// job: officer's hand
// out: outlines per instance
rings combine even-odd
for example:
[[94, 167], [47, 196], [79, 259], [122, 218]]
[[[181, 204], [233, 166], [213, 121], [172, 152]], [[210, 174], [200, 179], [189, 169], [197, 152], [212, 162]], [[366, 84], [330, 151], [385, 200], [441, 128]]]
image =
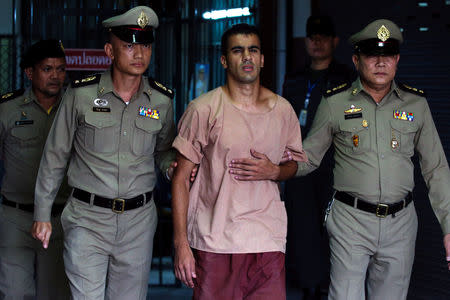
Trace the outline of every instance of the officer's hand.
[[280, 162], [280, 164], [286, 163], [287, 162], [293, 160], [292, 153], [289, 151], [284, 151], [283, 154], [282, 158]]
[[44, 248], [47, 249], [52, 231], [52, 226], [50, 222], [41, 222], [35, 221], [32, 226], [31, 233], [34, 238], [40, 240], [42, 243]]
[[[173, 161], [170, 165], [167, 171], [167, 175], [169, 180], [172, 180], [173, 176], [174, 173], [177, 166], [177, 162], [175, 161]], [[198, 165], [197, 165], [192, 169], [191, 174], [190, 181], [193, 182], [194, 182], [198, 171]]]
[[176, 246], [175, 251], [174, 266], [175, 276], [184, 283], [187, 287], [194, 288], [194, 283], [193, 278], [197, 278], [195, 271], [195, 260], [191, 249], [187, 243], [180, 246]]
[[280, 170], [279, 166], [274, 164], [269, 160], [267, 156], [252, 149], [250, 151], [253, 158], [249, 158], [233, 159], [229, 165], [229, 173], [235, 175], [234, 178], [238, 180], [246, 181], [257, 180], [276, 180], [280, 174]]
[[446, 234], [444, 237], [444, 246], [446, 250], [446, 259], [447, 261], [449, 271], [450, 269], [450, 234]]

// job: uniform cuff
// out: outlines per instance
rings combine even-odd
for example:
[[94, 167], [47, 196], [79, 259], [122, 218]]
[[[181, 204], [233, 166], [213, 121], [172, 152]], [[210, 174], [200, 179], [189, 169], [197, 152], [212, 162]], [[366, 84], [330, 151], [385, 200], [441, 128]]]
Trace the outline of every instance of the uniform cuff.
[[47, 208], [40, 208], [36, 206], [35, 205], [34, 214], [34, 221], [43, 222], [50, 222], [51, 220], [51, 207]]

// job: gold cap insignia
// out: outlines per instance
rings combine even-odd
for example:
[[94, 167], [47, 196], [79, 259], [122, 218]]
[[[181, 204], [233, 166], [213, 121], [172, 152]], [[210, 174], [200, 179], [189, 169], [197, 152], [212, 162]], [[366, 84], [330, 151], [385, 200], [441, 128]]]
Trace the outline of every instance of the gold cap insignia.
[[390, 38], [390, 31], [383, 25], [378, 29], [377, 33], [377, 37], [383, 42]]
[[59, 40], [59, 44], [61, 49], [63, 50], [61, 51], [65, 51], [63, 44], [61, 40]]
[[144, 28], [149, 24], [149, 20], [147, 16], [144, 12], [145, 11], [141, 11], [141, 13], [137, 20], [137, 24], [142, 28]]

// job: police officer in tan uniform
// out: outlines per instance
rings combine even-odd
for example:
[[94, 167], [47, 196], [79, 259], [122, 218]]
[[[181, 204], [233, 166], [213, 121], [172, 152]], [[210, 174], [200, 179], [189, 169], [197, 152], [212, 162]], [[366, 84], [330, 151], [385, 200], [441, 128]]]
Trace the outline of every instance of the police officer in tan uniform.
[[55, 204], [49, 216], [54, 225], [54, 234], [51, 239], [52, 244], [46, 251], [28, 234], [33, 220], [35, 182], [44, 145], [59, 105], [66, 72], [65, 54], [61, 42], [54, 40], [43, 40], [34, 44], [27, 50], [22, 58], [21, 66], [31, 83], [31, 87], [25, 91], [21, 90], [3, 95], [0, 101], [0, 155], [5, 167], [5, 176], [1, 192], [3, 200], [0, 211], [0, 299], [69, 299], [70, 295], [68, 282], [64, 272], [63, 255], [63, 234], [59, 219], [69, 192], [67, 186], [63, 186], [55, 199]]
[[331, 284], [329, 292], [329, 300], [357, 300], [366, 299], [365, 287], [368, 299], [389, 300], [406, 299], [414, 256], [417, 227], [417, 218], [411, 194], [414, 186], [412, 156], [416, 151], [419, 155], [422, 173], [429, 190], [431, 204], [442, 227], [447, 257], [450, 256], [450, 173], [447, 161], [423, 91], [395, 81], [394, 77], [399, 59], [399, 45], [403, 40], [401, 31], [392, 21], [381, 19], [373, 22], [350, 38], [354, 50], [353, 61], [359, 74], [358, 79], [352, 83], [344, 83], [326, 91], [319, 107], [308, 138], [303, 143], [310, 163], [300, 163], [297, 175], [304, 175], [318, 167], [323, 156], [333, 142], [335, 149], [334, 186], [336, 190], [326, 225], [330, 236], [331, 258]]
[[153, 31], [158, 25], [158, 18], [150, 7], [138, 6], [122, 14], [103, 21], [103, 25], [109, 32], [109, 39], [104, 48], [106, 53], [112, 60], [112, 69], [103, 74], [75, 80], [65, 94], [46, 143], [38, 175], [36, 191], [33, 235], [43, 242], [44, 247], [48, 247], [48, 238], [51, 233], [50, 210], [64, 170], [69, 162], [68, 176], [69, 185], [74, 188], [61, 217], [64, 231], [64, 261], [73, 299], [146, 299], [154, 235], [157, 222], [157, 215], [152, 193], [156, 180], [155, 162], [164, 173], [175, 158], [171, 146], [175, 133], [172, 105], [173, 91], [154, 80], [142, 76], [149, 64], [152, 51]]

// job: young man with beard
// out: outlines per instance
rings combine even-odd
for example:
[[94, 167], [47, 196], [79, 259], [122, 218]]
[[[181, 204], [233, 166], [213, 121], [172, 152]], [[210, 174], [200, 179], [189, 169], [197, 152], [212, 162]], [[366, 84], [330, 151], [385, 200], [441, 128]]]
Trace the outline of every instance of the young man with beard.
[[[213, 90], [190, 103], [179, 124], [179, 134], [172, 145], [179, 151], [177, 158], [178, 166], [172, 183], [175, 259], [175, 275], [184, 283], [194, 289], [194, 299], [254, 299], [263, 300], [286, 299], [285, 287], [284, 257], [287, 225], [286, 211], [280, 197], [277, 181], [292, 177], [296, 170], [296, 163], [291, 161], [278, 166], [284, 151], [289, 151], [296, 162], [307, 160], [302, 149], [300, 129], [295, 112], [287, 101], [260, 85], [260, 73], [264, 63], [260, 37], [255, 27], [239, 23], [223, 33], [221, 63], [226, 72], [227, 81], [225, 85]], [[237, 171], [230, 166], [233, 157], [248, 157], [241, 160], [246, 171]], [[197, 178], [189, 191], [189, 180], [192, 168], [199, 163]], [[255, 172], [263, 174], [255, 178]]]

